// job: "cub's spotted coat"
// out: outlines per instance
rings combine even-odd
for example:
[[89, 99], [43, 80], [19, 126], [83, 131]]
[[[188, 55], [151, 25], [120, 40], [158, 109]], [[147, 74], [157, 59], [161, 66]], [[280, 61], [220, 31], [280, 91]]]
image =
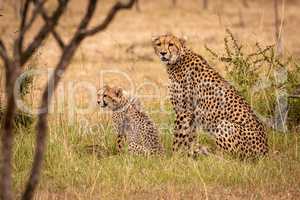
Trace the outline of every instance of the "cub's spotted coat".
[[114, 126], [118, 134], [117, 144], [117, 148], [119, 152], [123, 149], [125, 140], [129, 141], [128, 142], [128, 149], [130, 153], [135, 154], [142, 154], [146, 155], [153, 154], [159, 154], [163, 153], [163, 149], [159, 139], [158, 131], [151, 119], [142, 111], [139, 101], [137, 99], [126, 96], [120, 88], [113, 88], [106, 86], [98, 92], [98, 104], [102, 107], [108, 107], [112, 112]]

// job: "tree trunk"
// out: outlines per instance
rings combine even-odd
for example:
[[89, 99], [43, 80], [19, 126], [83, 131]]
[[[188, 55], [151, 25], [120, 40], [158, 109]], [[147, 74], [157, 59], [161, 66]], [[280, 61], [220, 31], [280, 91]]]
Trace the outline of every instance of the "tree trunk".
[[11, 162], [12, 154], [13, 132], [12, 130], [13, 128], [13, 121], [15, 110], [15, 103], [13, 95], [8, 96], [8, 102], [6, 114], [4, 121], [4, 126], [2, 129], [2, 157], [3, 157], [1, 169], [1, 179], [3, 180], [1, 183], [1, 189], [2, 193], [0, 196], [1, 199], [10, 200], [14, 199], [13, 198], [12, 191], [11, 192], [12, 180], [11, 174], [12, 172], [12, 166]]
[[15, 81], [19, 75], [17, 66], [18, 67], [17, 63], [13, 63], [6, 67], [6, 83], [7, 105], [7, 109], [5, 114], [4, 123], [2, 130], [2, 157], [3, 157], [1, 169], [1, 189], [2, 193], [0, 196], [1, 199], [7, 200], [11, 200], [14, 198], [11, 190], [12, 182], [12, 175], [11, 177], [12, 169], [12, 156], [13, 134], [13, 121], [15, 113], [16, 107], [14, 95], [14, 85]]

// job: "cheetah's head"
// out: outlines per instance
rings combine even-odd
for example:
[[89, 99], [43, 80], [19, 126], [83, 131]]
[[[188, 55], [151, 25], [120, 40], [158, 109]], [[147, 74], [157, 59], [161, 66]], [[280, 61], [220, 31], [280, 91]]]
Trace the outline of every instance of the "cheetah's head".
[[185, 42], [185, 40], [177, 37], [169, 33], [168, 34], [162, 35], [155, 37], [152, 38], [152, 44], [156, 54], [157, 54], [162, 62], [169, 65], [175, 64], [179, 60], [180, 56], [184, 54]]
[[97, 103], [103, 108], [107, 107], [112, 110], [114, 110], [118, 109], [121, 105], [124, 99], [123, 95], [123, 91], [121, 88], [115, 87], [111, 87], [106, 85], [98, 91], [97, 96]]

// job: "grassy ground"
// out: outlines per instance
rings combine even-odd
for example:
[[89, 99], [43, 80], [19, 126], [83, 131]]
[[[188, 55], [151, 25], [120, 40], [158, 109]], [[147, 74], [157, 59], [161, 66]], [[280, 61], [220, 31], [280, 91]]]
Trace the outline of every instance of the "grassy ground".
[[[286, 134], [275, 133], [269, 130], [270, 155], [255, 163], [238, 161], [226, 156], [222, 159], [213, 156], [194, 160], [176, 155], [171, 155], [171, 134], [174, 115], [169, 107], [164, 105], [167, 101], [167, 75], [164, 68], [154, 54], [150, 43], [152, 35], [171, 32], [179, 36], [187, 36], [187, 45], [207, 58], [209, 53], [205, 51], [205, 45], [222, 52], [226, 28], [230, 29], [239, 39], [247, 44], [258, 42], [264, 45], [274, 44], [273, 5], [271, 0], [250, 0], [248, 8], [243, 7], [241, 0], [209, 1], [209, 10], [203, 10], [199, 2], [194, 0], [178, 1], [177, 7], [172, 7], [171, 0], [159, 1], [151, 1], [141, 0], [141, 13], [134, 10], [119, 13], [116, 19], [107, 30], [85, 41], [76, 54], [55, 95], [49, 119], [49, 130], [48, 145], [42, 178], [35, 199], [297, 199], [300, 195], [300, 136], [299, 131]], [[114, 135], [108, 115], [102, 115], [96, 107], [94, 91], [103, 82], [121, 85], [126, 89], [134, 89], [134, 93], [140, 96], [151, 115], [160, 128], [162, 140], [167, 150], [167, 156], [160, 158], [154, 157], [148, 158], [125, 155], [116, 155], [114, 145]], [[14, 185], [16, 191], [21, 191], [29, 171], [32, 159], [35, 138], [33, 126], [25, 129], [21, 127], [17, 129], [14, 148]], [[300, 3], [295, 0], [288, 0], [280, 11], [284, 21], [282, 29], [285, 53], [299, 58], [300, 53], [299, 26], [300, 22], [299, 11]], [[53, 68], [57, 61], [60, 51], [51, 36], [29, 64], [39, 69]], [[66, 42], [83, 13], [84, 1], [78, 1], [71, 4], [56, 30], [61, 33]], [[12, 43], [18, 24], [17, 18], [10, 5], [3, 4], [0, 15], [0, 36], [8, 44]], [[35, 107], [39, 104], [41, 92], [47, 79], [46, 75], [34, 77], [34, 83], [25, 99], [28, 105]], [[114, 1], [100, 1], [93, 24], [97, 23], [104, 15]], [[4, 71], [0, 66], [0, 105], [5, 104], [4, 79]], [[215, 148], [212, 139], [205, 134], [201, 134], [199, 140], [210, 147]], [[36, 27], [43, 23], [40, 18], [27, 35], [26, 43], [34, 36]], [[213, 64], [220, 73], [224, 75], [224, 65], [218, 62]], [[94, 105], [87, 113], [77, 112], [80, 108], [86, 108], [90, 104]], [[100, 75], [108, 70], [117, 70], [123, 73]], [[153, 101], [161, 101], [160, 107], [152, 107]], [[53, 1], [47, 1], [47, 6], [51, 9]], [[85, 86], [91, 86], [92, 90], [88, 90]]]
[[[167, 150], [166, 157], [137, 157], [126, 154], [119, 155], [115, 153], [114, 141], [115, 135], [110, 122], [105, 116], [99, 120], [99, 128], [91, 127], [90, 131], [78, 124], [67, 127], [63, 121], [59, 124], [51, 124], [50, 129], [50, 135], [48, 139], [48, 146], [41, 183], [35, 199], [297, 199], [300, 194], [300, 154], [299, 150], [300, 140], [299, 134], [280, 134], [269, 131], [269, 138], [270, 152], [269, 156], [254, 163], [236, 160], [224, 155], [205, 157], [195, 160], [177, 155], [171, 155], [171, 135], [170, 130], [161, 130], [161, 138]], [[17, 191], [23, 187], [32, 160], [34, 140], [34, 134], [31, 128], [27, 130], [20, 129], [16, 135], [14, 155], [14, 184]], [[159, 114], [151, 115], [160, 127], [173, 119], [172, 115], [161, 118]], [[213, 141], [208, 135], [200, 134], [200, 141], [213, 149], [215, 148]]]

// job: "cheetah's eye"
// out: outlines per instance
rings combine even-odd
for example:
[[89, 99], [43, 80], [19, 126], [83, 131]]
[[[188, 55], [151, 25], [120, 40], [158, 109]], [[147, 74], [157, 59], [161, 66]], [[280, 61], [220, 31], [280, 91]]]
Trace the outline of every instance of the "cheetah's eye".
[[170, 47], [174, 46], [174, 43], [170, 43], [169, 46]]
[[155, 45], [160, 46], [161, 46], [161, 43], [160, 42]]
[[106, 93], [105, 95], [104, 93], [103, 97], [107, 97]]

